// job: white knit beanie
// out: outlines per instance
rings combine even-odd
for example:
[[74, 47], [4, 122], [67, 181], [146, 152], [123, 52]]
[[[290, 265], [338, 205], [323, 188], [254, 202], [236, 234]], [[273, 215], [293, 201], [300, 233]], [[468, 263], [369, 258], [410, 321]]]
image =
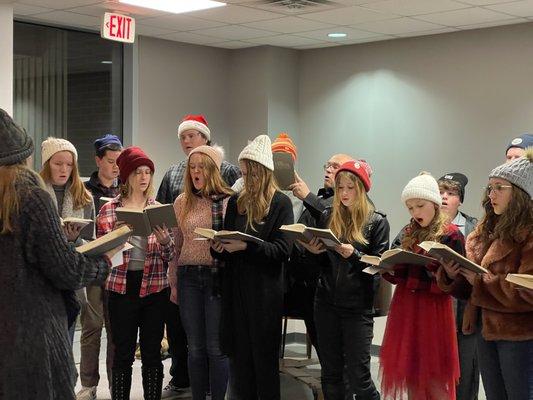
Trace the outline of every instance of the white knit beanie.
[[407, 200], [414, 199], [422, 199], [430, 201], [440, 206], [442, 205], [442, 201], [438, 184], [435, 178], [428, 173], [422, 172], [421, 174], [410, 180], [403, 190], [401, 195], [401, 199], [404, 204]]
[[65, 139], [52, 137], [50, 137], [43, 141], [41, 146], [42, 162], [42, 166], [56, 153], [62, 151], [69, 151], [73, 154], [74, 162], [77, 162], [78, 154], [76, 149], [72, 143]]
[[272, 171], [274, 170], [274, 166], [272, 153], [271, 146], [271, 142], [270, 138], [266, 135], [259, 135], [244, 148], [239, 155], [238, 160], [246, 159], [258, 162], [264, 166], [268, 169]]

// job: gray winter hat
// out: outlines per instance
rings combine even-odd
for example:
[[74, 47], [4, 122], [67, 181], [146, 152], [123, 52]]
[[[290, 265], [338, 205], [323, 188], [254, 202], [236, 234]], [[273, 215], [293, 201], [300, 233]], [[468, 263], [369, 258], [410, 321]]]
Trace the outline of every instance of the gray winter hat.
[[29, 157], [33, 152], [34, 148], [33, 141], [27, 134], [24, 129], [17, 126], [9, 115], [2, 109], [0, 109], [0, 166], [17, 164]]
[[525, 155], [509, 163], [504, 164], [497, 167], [491, 171], [489, 178], [499, 178], [507, 180], [524, 191], [533, 199], [533, 147], [527, 147]]

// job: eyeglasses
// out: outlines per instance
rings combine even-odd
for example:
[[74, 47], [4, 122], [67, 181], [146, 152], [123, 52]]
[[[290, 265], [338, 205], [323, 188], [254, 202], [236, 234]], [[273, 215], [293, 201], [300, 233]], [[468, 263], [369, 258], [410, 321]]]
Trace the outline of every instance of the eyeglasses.
[[330, 168], [334, 170], [335, 170], [339, 169], [341, 165], [338, 163], [332, 162], [328, 162], [323, 165], [323, 169], [326, 170]]
[[485, 189], [489, 195], [494, 190], [495, 193], [500, 194], [504, 189], [508, 189], [512, 188], [512, 185], [506, 185], [496, 184], [494, 185], [487, 185], [485, 188]]

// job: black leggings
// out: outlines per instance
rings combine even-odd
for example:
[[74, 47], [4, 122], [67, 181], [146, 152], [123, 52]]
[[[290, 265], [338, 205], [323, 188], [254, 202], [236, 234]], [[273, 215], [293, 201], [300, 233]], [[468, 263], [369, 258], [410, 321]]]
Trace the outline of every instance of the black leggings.
[[138, 330], [139, 331], [141, 355], [143, 367], [155, 367], [162, 366], [160, 351], [164, 328], [164, 313], [168, 296], [167, 289], [157, 293], [151, 294], [143, 298], [139, 297], [143, 271], [127, 271], [126, 294], [121, 294], [109, 291], [109, 315], [115, 353], [113, 369], [130, 369], [134, 361]]

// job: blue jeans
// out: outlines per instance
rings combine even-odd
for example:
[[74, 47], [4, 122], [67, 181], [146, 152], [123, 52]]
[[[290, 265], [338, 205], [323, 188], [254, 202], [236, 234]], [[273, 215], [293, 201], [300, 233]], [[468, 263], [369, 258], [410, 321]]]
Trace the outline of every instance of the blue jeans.
[[181, 320], [186, 333], [188, 345], [188, 356], [189, 374], [193, 400], [204, 400], [206, 393], [210, 388], [212, 400], [224, 400], [228, 379], [228, 358], [221, 353], [219, 336], [221, 313], [221, 298], [219, 293], [215, 293], [215, 275], [210, 267], [198, 266], [183, 266], [178, 268], [178, 289]]

